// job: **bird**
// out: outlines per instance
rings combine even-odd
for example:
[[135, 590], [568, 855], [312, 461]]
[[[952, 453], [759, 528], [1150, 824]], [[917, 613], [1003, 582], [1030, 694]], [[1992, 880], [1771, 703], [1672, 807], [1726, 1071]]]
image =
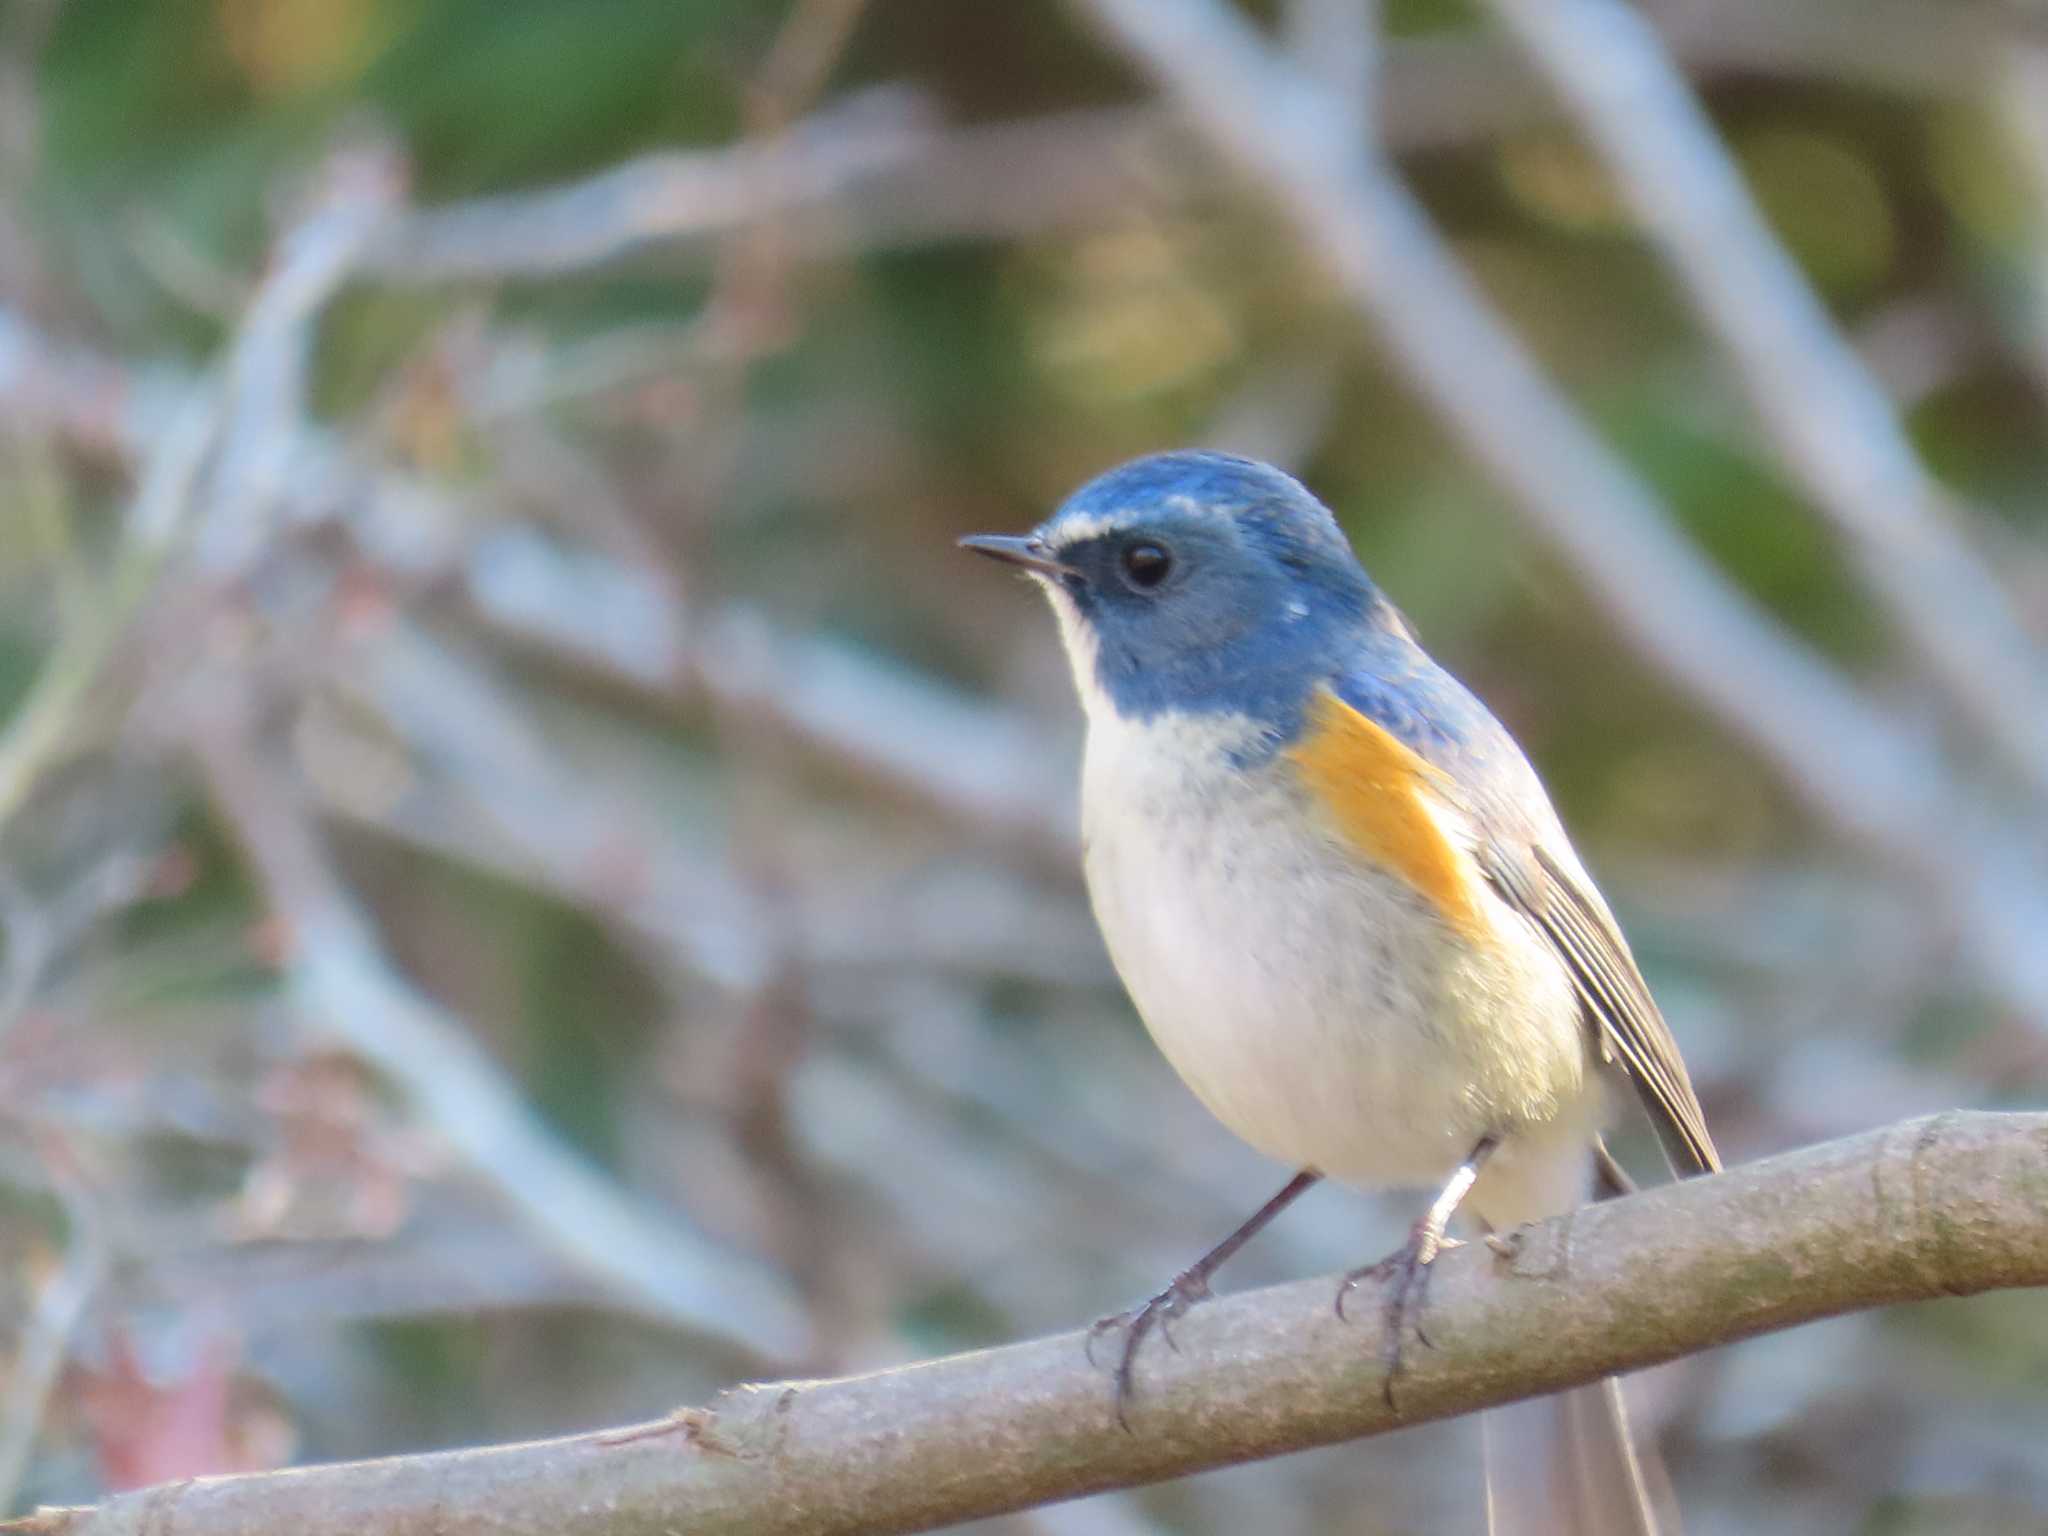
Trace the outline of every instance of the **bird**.
[[[1247, 1144], [1297, 1171], [1268, 1204], [1146, 1302], [1097, 1326], [1124, 1331], [1115, 1402], [1123, 1424], [1141, 1342], [1206, 1295], [1217, 1267], [1317, 1181], [1438, 1191], [1397, 1253], [1346, 1278], [1384, 1280], [1383, 1344], [1390, 1397], [1405, 1332], [1419, 1330], [1430, 1270], [1460, 1209], [1497, 1235], [1629, 1187], [1600, 1137], [1632, 1087], [1679, 1176], [1718, 1171], [1721, 1162], [1676, 1043], [1609, 907], [1574, 849], [1528, 757], [1483, 703], [1424, 650], [1407, 620], [1367, 574], [1331, 512], [1296, 479], [1266, 463], [1206, 450], [1143, 456], [1090, 480], [1027, 535], [968, 535], [960, 545], [1026, 572], [1049, 598], [1085, 718], [1081, 810], [1085, 883], [1113, 964], [1149, 1035], [1200, 1102]], [[1488, 1526], [1492, 1531], [1657, 1532], [1661, 1509], [1612, 1379], [1485, 1415]]]

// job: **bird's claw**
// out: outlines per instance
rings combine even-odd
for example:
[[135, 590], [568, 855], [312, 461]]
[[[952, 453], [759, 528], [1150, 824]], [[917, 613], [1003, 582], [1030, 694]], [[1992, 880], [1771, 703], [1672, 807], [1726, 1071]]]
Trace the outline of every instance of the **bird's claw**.
[[1417, 1223], [1403, 1246], [1377, 1262], [1353, 1270], [1345, 1276], [1334, 1303], [1338, 1317], [1349, 1321], [1344, 1304], [1350, 1292], [1369, 1281], [1383, 1285], [1381, 1355], [1384, 1377], [1383, 1391], [1389, 1408], [1395, 1408], [1394, 1383], [1402, 1368], [1404, 1339], [1410, 1329], [1425, 1347], [1435, 1347], [1422, 1322], [1434, 1262], [1443, 1252], [1463, 1245], [1460, 1240], [1449, 1238], [1425, 1219]]
[[1097, 1365], [1096, 1344], [1108, 1333], [1121, 1331], [1124, 1342], [1114, 1370], [1116, 1417], [1122, 1429], [1131, 1432], [1125, 1409], [1134, 1389], [1134, 1360], [1145, 1337], [1156, 1327], [1172, 1349], [1179, 1352], [1170, 1325], [1193, 1306], [1211, 1295], [1206, 1276], [1191, 1270], [1178, 1275], [1170, 1284], [1132, 1309], [1097, 1320], [1089, 1330], [1084, 1350], [1091, 1365]]

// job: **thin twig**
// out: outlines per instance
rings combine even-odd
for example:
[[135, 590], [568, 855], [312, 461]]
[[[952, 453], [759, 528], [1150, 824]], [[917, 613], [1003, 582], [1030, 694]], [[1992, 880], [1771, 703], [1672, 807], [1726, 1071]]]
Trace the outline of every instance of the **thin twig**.
[[98, 1211], [69, 1150], [48, 1129], [38, 1132], [40, 1163], [56, 1191], [67, 1217], [67, 1245], [62, 1266], [43, 1284], [24, 1332], [13, 1349], [13, 1365], [0, 1406], [0, 1510], [13, 1508], [74, 1332], [101, 1284], [108, 1265], [109, 1248]]
[[899, 91], [880, 91], [837, 104], [772, 142], [701, 151], [676, 151], [647, 156], [554, 191], [491, 198], [415, 215], [384, 232], [366, 255], [368, 274], [408, 282], [545, 276], [610, 262], [649, 242], [712, 238], [802, 208], [842, 198], [885, 172], [900, 168], [926, 149], [934, 131], [918, 101]]
[[1645, 9], [1689, 71], [1763, 75], [1799, 80], [1827, 80], [1867, 90], [1960, 101], [1977, 100], [1988, 72], [2026, 31], [2027, 21], [2019, 6], [1951, 4], [1941, 0], [1860, 0], [1855, 4], [1786, 4], [1779, 0], [1650, 0]]
[[822, 215], [798, 254], [807, 262], [867, 249], [900, 249], [942, 240], [1000, 240], [1101, 223], [1122, 216], [1141, 177], [1130, 152], [1157, 137], [1157, 114], [1125, 108], [1082, 110], [941, 130], [916, 98], [893, 90], [825, 107], [770, 141], [648, 155], [565, 186], [420, 210], [386, 229], [368, 256], [365, 275], [390, 284], [542, 278], [602, 265], [653, 249], [671, 259], [716, 247], [722, 239], [763, 223]]
[[2048, 1116], [1956, 1113], [1899, 1125], [1583, 1210], [1519, 1233], [1511, 1261], [1475, 1244], [1445, 1256], [1431, 1294], [1430, 1348], [1408, 1355], [1396, 1409], [1383, 1393], [1376, 1353], [1333, 1313], [1333, 1277], [1213, 1301], [1177, 1324], [1175, 1345], [1143, 1356], [1129, 1435], [1118, 1431], [1106, 1378], [1088, 1365], [1079, 1333], [854, 1378], [744, 1387], [664, 1419], [562, 1440], [197, 1481], [120, 1495], [92, 1509], [50, 1510], [0, 1528], [26, 1536], [124, 1536], [174, 1528], [183, 1536], [221, 1536], [287, 1528], [304, 1536], [462, 1536], [469, 1532], [639, 1536], [688, 1528], [696, 1536], [908, 1532], [1405, 1427], [1571, 1386], [1820, 1318], [1887, 1305], [2048, 1282], [2048, 1233], [2040, 1194], [2048, 1175]]
[[[1817, 81], [1914, 101], [1975, 101], [1985, 80], [2024, 34], [2024, 20], [2013, 7], [1927, 3], [1922, 0], [1863, 0], [1857, 4], [1787, 4], [1780, 0], [1660, 0], [1644, 9], [1688, 74], [1706, 80], [1761, 76], [1802, 82]], [[1378, 85], [1377, 125], [1387, 149], [1404, 153], [1466, 146], [1546, 124], [1555, 117], [1555, 105], [1520, 57], [1496, 38], [1474, 29], [1384, 40]]]
[[0, 826], [12, 818], [45, 773], [60, 759], [72, 738], [84, 702], [122, 636], [151, 591], [194, 504], [194, 495], [217, 437], [219, 418], [210, 398], [196, 391], [167, 431], [150, 448], [125, 528], [124, 540], [100, 600], [62, 635], [0, 739]]
[[272, 268], [247, 309], [226, 360], [221, 396], [225, 426], [197, 551], [201, 569], [217, 582], [245, 572], [268, 545], [276, 515], [291, 505], [287, 488], [299, 468], [294, 458], [309, 414], [309, 374], [325, 305], [354, 277], [364, 253], [394, 216], [401, 181], [396, 151], [376, 142], [338, 151], [323, 166], [319, 196], [310, 213], [286, 231], [274, 252]]

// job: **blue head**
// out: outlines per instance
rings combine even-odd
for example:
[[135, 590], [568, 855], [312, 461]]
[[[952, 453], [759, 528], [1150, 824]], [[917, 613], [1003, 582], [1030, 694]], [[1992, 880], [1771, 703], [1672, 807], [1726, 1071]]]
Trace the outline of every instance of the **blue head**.
[[1132, 461], [1088, 483], [1027, 537], [970, 537], [966, 546], [1022, 566], [1043, 584], [1056, 610], [1084, 703], [1129, 719], [1165, 711], [1245, 714], [1287, 735], [1311, 692], [1367, 636], [1406, 642], [1402, 621], [1367, 577], [1328, 510], [1292, 477], [1255, 461], [1211, 452], [1173, 452]]

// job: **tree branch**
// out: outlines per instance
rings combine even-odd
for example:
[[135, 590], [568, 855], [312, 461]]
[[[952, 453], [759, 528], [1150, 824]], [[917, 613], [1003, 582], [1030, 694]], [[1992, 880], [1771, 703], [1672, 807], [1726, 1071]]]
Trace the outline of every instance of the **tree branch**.
[[1334, 1317], [1334, 1279], [1312, 1280], [1220, 1300], [1176, 1325], [1177, 1348], [1144, 1355], [1130, 1436], [1117, 1431], [1106, 1377], [1089, 1366], [1075, 1333], [859, 1377], [744, 1387], [663, 1421], [559, 1440], [166, 1485], [0, 1525], [0, 1532], [101, 1536], [172, 1529], [184, 1536], [238, 1536], [288, 1527], [300, 1536], [473, 1532], [624, 1536], [687, 1529], [694, 1535], [913, 1531], [1385, 1431], [1563, 1388], [1798, 1323], [1875, 1306], [2048, 1282], [2048, 1114], [1955, 1113], [1925, 1118], [1593, 1207], [1525, 1231], [1512, 1261], [1474, 1245], [1448, 1255], [1432, 1291], [1431, 1348], [1412, 1349], [1394, 1410], [1386, 1404], [1370, 1335]]

